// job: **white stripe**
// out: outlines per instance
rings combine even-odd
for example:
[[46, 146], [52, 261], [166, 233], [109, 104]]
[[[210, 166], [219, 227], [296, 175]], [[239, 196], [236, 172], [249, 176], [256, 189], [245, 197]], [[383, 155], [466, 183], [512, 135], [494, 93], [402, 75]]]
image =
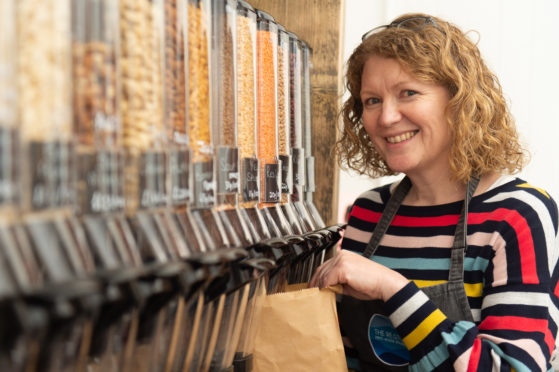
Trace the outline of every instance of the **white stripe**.
[[427, 296], [421, 291], [419, 291], [404, 303], [395, 311], [390, 315], [390, 319], [394, 327], [398, 327], [401, 323], [407, 319], [418, 309], [429, 300]]
[[474, 322], [478, 322], [481, 321], [481, 309], [471, 309], [472, 317]]
[[549, 294], [545, 293], [519, 292], [502, 292], [500, 293], [486, 295], [483, 300], [482, 304], [482, 308], [488, 308], [497, 305], [515, 305], [548, 306], [549, 302]]
[[470, 347], [461, 354], [455, 361], [453, 365], [455, 371], [458, 372], [466, 372], [468, 367], [469, 361], [473, 347]]
[[369, 190], [365, 192], [364, 192], [357, 197], [360, 198], [367, 199], [379, 204], [382, 204], [382, 199], [379, 192], [374, 190]]
[[357, 228], [353, 226], [347, 226], [347, 227], [344, 233], [344, 237], [346, 237], [364, 244], [368, 243], [372, 235], [371, 231], [368, 232]]
[[544, 229], [545, 240], [548, 251], [548, 260], [550, 273], [554, 267], [559, 256], [559, 244], [557, 241], [554, 229], [554, 224], [548, 210], [543, 202], [537, 197], [526, 191], [526, 189], [518, 188], [518, 190], [508, 192], [500, 193], [491, 198], [486, 201], [487, 203], [498, 202], [508, 198], [515, 198], [531, 206], [537, 214]]

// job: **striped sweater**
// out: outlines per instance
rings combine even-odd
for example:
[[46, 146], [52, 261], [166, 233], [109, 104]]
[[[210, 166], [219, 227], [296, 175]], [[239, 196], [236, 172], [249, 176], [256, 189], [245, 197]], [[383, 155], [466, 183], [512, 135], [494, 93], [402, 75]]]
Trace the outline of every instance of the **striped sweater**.
[[[465, 289], [475, 322], [464, 321], [452, 322], [444, 316], [420, 289], [424, 287], [446, 282], [448, 278], [450, 259], [450, 249], [463, 202], [424, 207], [401, 205], [372, 260], [398, 271], [409, 279], [410, 283], [385, 302], [385, 309], [411, 355], [410, 370], [417, 371], [510, 371], [552, 370], [550, 359], [555, 347], [555, 340], [559, 323], [559, 269], [556, 264], [559, 255], [558, 212], [556, 202], [544, 191], [534, 187], [517, 178], [501, 177], [489, 190], [472, 198], [468, 218], [467, 250], [464, 265]], [[363, 253], [366, 246], [395, 185], [384, 186], [364, 193], [356, 201], [352, 209], [341, 248]]]

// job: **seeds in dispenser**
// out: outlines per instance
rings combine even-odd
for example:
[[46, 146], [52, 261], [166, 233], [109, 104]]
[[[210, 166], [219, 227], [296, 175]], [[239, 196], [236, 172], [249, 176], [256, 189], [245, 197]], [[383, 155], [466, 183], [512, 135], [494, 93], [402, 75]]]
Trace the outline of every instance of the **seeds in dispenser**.
[[195, 3], [188, 2], [188, 64], [189, 68], [188, 85], [188, 123], [190, 143], [193, 154], [193, 162], [201, 161], [205, 160], [211, 150], [210, 145], [210, 127], [209, 88], [208, 46], [207, 31], [206, 10], [197, 6]]
[[284, 49], [282, 45], [278, 49], [278, 90], [277, 88], [278, 96], [277, 104], [278, 116], [278, 153], [286, 156], [289, 152], [288, 148], [289, 134], [288, 118], [289, 100], [289, 56], [288, 51]]
[[110, 45], [100, 41], [81, 42], [75, 41], [72, 46], [74, 87], [73, 104], [74, 123], [76, 129], [78, 144], [88, 146], [98, 145], [105, 148], [118, 144], [118, 110], [116, 76], [116, 57], [114, 49], [114, 45]]
[[171, 142], [178, 145], [188, 145], [188, 135], [186, 129], [186, 76], [185, 35], [186, 19], [183, 2], [179, 0], [165, 0], [164, 6], [165, 16], [165, 53], [164, 57], [165, 61], [164, 93], [165, 121], [167, 125], [168, 137]]
[[214, 146], [222, 146], [235, 147], [237, 142], [236, 133], [235, 69], [236, 64], [234, 47], [236, 30], [235, 25], [235, 11], [231, 0], [220, 1], [213, 1], [213, 13], [212, 26], [213, 30], [212, 41], [212, 111], [213, 131], [212, 133], [215, 137]]
[[237, 22], [237, 110], [238, 136], [238, 141], [240, 156], [242, 158], [255, 156], [256, 152], [255, 89], [255, 25], [254, 21], [247, 17], [238, 17]]
[[161, 47], [162, 39], [160, 31], [162, 25], [158, 24], [158, 19], [155, 15], [158, 6], [157, 2], [146, 0], [122, 0], [120, 11], [121, 20], [120, 25], [121, 38], [122, 100], [123, 143], [126, 148], [136, 151], [150, 150], [159, 145], [163, 132], [162, 86], [161, 67]]
[[71, 48], [70, 5], [67, 0], [44, 0], [39, 2], [32, 0], [17, 0], [18, 85], [19, 91], [19, 114], [21, 122], [21, 133], [24, 141], [45, 141], [54, 139], [69, 140], [72, 134], [71, 115]]

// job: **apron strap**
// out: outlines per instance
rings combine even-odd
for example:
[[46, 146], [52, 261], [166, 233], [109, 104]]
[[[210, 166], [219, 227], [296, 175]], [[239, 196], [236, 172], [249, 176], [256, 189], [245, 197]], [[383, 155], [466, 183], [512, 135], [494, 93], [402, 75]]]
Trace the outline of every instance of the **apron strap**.
[[398, 185], [388, 202], [372, 234], [371, 238], [362, 255], [371, 259], [379, 245], [380, 241], [387, 230], [401, 204], [411, 187], [411, 180], [406, 175]]
[[449, 270], [449, 282], [463, 282], [463, 278], [464, 270], [463, 266], [465, 253], [467, 248], [467, 220], [469, 205], [472, 197], [476, 190], [480, 180], [480, 177], [475, 176], [466, 184], [466, 193], [464, 202], [456, 228], [454, 237], [453, 246], [451, 252], [451, 262]]

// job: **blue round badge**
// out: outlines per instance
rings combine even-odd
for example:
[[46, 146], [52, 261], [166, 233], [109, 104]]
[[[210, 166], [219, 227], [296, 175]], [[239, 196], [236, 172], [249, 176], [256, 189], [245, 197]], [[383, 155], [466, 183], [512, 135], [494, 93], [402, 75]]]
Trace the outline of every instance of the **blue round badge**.
[[369, 341], [372, 349], [376, 357], [382, 362], [388, 365], [398, 367], [408, 365], [410, 358], [410, 354], [396, 330], [390, 321], [386, 316], [379, 314], [374, 314], [371, 318], [369, 324]]

